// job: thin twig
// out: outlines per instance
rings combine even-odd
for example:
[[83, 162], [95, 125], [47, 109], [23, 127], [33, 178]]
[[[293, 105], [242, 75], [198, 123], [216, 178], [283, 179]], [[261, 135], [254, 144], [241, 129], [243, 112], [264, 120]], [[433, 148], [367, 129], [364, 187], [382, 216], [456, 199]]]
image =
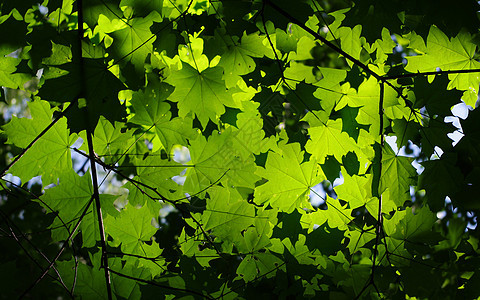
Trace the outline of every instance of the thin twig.
[[[51, 262], [46, 255], [42, 251], [36, 247], [31, 240], [24, 236], [24, 234], [13, 221], [9, 220], [7, 215], [0, 209], [0, 213], [4, 219], [6, 224], [10, 231], [12, 237], [22, 249], [25, 253], [34, 263], [38, 268], [43, 269], [39, 262], [35, 259], [23, 245], [15, 233], [13, 229], [9, 223], [10, 223], [19, 231], [25, 241], [31, 245], [37, 253], [38, 253], [49, 263]], [[57, 281], [58, 281], [67, 292], [73, 300], [73, 294], [68, 288], [64, 282], [60, 274], [54, 265], [52, 268], [58, 276], [55, 277], [49, 274], [46, 275], [48, 276]]]
[[413, 73], [394, 75], [388, 76], [384, 76], [382, 77], [386, 80], [390, 80], [404, 78], [410, 78], [420, 76], [434, 75], [453, 74], [472, 73], [476, 73], [480, 72], [480, 69], [469, 69], [467, 70], [455, 70], [435, 71], [427, 72]]
[[93, 196], [92, 196], [80, 216], [74, 228], [61, 247], [54, 259], [52, 260], [47, 268], [45, 268], [41, 275], [20, 295], [19, 299], [23, 298], [45, 277], [48, 272], [53, 266], [63, 252], [67, 246], [69, 242], [73, 237], [81, 223], [86, 214], [87, 214], [88, 210], [93, 202]]
[[157, 35], [171, 24], [175, 22], [180, 18], [184, 16], [188, 11], [191, 5], [191, 4], [195, 1], [191, 0], [188, 5], [184, 12], [179, 16], [169, 22], [164, 26], [154, 33], [147, 39], [128, 53], [123, 56], [117, 60], [113, 62], [114, 63], [107, 68], [108, 70], [122, 61], [135, 52], [146, 44], [151, 40], [157, 36]]
[[278, 6], [271, 0], [264, 0], [267, 4], [273, 8], [282, 15], [293, 23], [300, 27], [307, 32], [325, 44], [329, 47], [349, 60], [353, 63], [359, 66], [366, 72], [380, 81], [384, 81], [383, 77], [379, 75], [373, 71], [366, 65], [343, 50], [334, 44], [329, 41], [319, 34], [292, 16], [284, 10]]
[[175, 291], [188, 293], [202, 297], [203, 298], [212, 299], [214, 299], [209, 296], [196, 291], [184, 288], [178, 288], [160, 284], [156, 282], [130, 276], [114, 270], [113, 269], [109, 269], [110, 272], [119, 276], [136, 281], [156, 286], [162, 288]]

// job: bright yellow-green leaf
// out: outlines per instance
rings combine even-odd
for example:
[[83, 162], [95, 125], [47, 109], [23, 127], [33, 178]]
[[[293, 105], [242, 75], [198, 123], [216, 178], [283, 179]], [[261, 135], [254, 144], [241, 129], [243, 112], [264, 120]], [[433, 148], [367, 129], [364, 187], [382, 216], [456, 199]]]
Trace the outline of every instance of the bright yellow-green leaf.
[[427, 206], [414, 210], [409, 207], [405, 210], [395, 212], [394, 216], [389, 220], [385, 220], [385, 231], [387, 235], [395, 239], [404, 240], [406, 239], [411, 241], [420, 240], [422, 237], [431, 233], [432, 227], [436, 219], [435, 215], [430, 210]]
[[339, 198], [348, 202], [351, 209], [355, 209], [364, 205], [369, 201], [372, 196], [371, 193], [372, 175], [368, 174], [361, 176], [355, 175], [351, 176], [347, 174], [346, 170], [342, 170], [342, 174], [344, 179], [344, 183], [334, 188]]
[[326, 201], [328, 208], [327, 210], [323, 210], [319, 209], [311, 213], [303, 215], [301, 221], [309, 225], [309, 229], [313, 226], [320, 226], [327, 222], [330, 228], [337, 228], [340, 230], [347, 230], [347, 225], [351, 222], [353, 218], [351, 217], [352, 209], [347, 208], [347, 205], [342, 206], [338, 200], [334, 199], [327, 195], [326, 197]]
[[255, 218], [260, 218], [262, 217], [256, 216], [254, 206], [250, 204], [234, 189], [218, 187], [212, 187], [209, 191], [210, 199], [207, 199], [207, 203], [206, 208], [202, 215], [202, 221], [204, 225], [204, 230], [211, 230], [214, 234], [225, 242], [237, 243], [243, 238], [241, 232], [245, 230], [253, 223]]
[[253, 174], [255, 170], [254, 157], [250, 155], [246, 157], [241, 154], [245, 152], [233, 147], [233, 142], [236, 136], [234, 131], [229, 130], [220, 133], [215, 132], [206, 140], [202, 135], [190, 142], [190, 149], [191, 160], [187, 169], [184, 190], [190, 194], [197, 193], [208, 187], [215, 182], [227, 183], [236, 187], [244, 187], [253, 188], [256, 181], [261, 178]]
[[410, 199], [410, 186], [416, 185], [416, 178], [417, 174], [415, 169], [411, 164], [414, 159], [396, 155], [387, 143], [383, 148], [382, 161], [382, 174], [380, 180], [380, 194], [387, 190], [392, 201], [400, 207], [405, 201]]
[[289, 213], [297, 208], [304, 207], [308, 207], [308, 201], [312, 186], [313, 187], [325, 179], [318, 164], [313, 160], [304, 163], [304, 152], [300, 150], [299, 144], [288, 144], [284, 145], [280, 144], [278, 152], [269, 152], [265, 168], [259, 168], [256, 173], [257, 174], [268, 180], [268, 182], [256, 188], [254, 196], [257, 203], [267, 203], [271, 206], [285, 212]]
[[186, 142], [187, 138], [191, 139], [195, 137], [195, 132], [191, 127], [192, 120], [188, 117], [182, 118], [178, 117], [172, 118], [172, 114], [170, 110], [170, 105], [164, 101], [173, 90], [169, 85], [162, 84], [160, 88], [151, 93], [144, 93], [138, 92], [134, 94], [131, 102], [135, 113], [130, 122], [141, 125], [147, 128], [152, 128], [158, 137], [163, 147], [169, 152], [174, 145], [182, 145], [186, 146]]
[[18, 89], [18, 88], [22, 89], [24, 84], [30, 79], [28, 75], [20, 73], [16, 73], [16, 67], [20, 62], [20, 60], [13, 57], [3, 57], [3, 55], [0, 59], [0, 86], [6, 87], [14, 89]]
[[308, 130], [310, 137], [305, 147], [307, 151], [315, 157], [320, 164], [324, 163], [327, 156], [328, 155], [334, 156], [338, 161], [341, 161], [343, 156], [350, 152], [356, 152], [360, 150], [354, 139], [349, 136], [346, 132], [342, 132], [342, 119], [333, 120], [329, 120], [325, 122], [321, 122], [314, 117], [310, 112], [304, 119], [311, 125]]
[[[361, 37], [362, 27], [361, 25], [358, 25], [353, 28], [345, 27], [341, 27], [336, 31], [337, 35], [341, 42], [341, 46], [344, 51], [356, 59], [360, 59], [360, 53], [362, 49], [362, 43], [365, 43], [365, 39], [363, 37], [363, 42]], [[350, 65], [352, 63], [349, 61]]]
[[147, 55], [151, 53], [153, 49], [152, 45], [156, 37], [150, 30], [151, 25], [152, 26], [154, 21], [161, 21], [160, 15], [156, 12], [152, 12], [144, 18], [133, 18], [127, 21], [127, 26], [119, 30], [107, 31], [113, 39], [113, 43], [108, 49], [118, 61], [121, 59], [132, 63], [138, 76], [143, 75], [144, 71], [144, 63]]
[[235, 107], [231, 92], [225, 86], [224, 80], [222, 79], [223, 73], [223, 69], [219, 67], [209, 68], [201, 72], [199, 72], [188, 64], [183, 64], [182, 69], [173, 72], [168, 78], [167, 82], [175, 87], [174, 93], [168, 97], [170, 101], [178, 102], [179, 116], [183, 118], [191, 113], [198, 118], [204, 128], [207, 124], [209, 119], [215, 122], [219, 116], [225, 112], [225, 106]]
[[[10, 171], [17, 174], [25, 182], [36, 176], [41, 175], [43, 184], [47, 185], [51, 183], [56, 183], [57, 178], [63, 173], [72, 168], [72, 164], [70, 148], [77, 138], [76, 134], [70, 135], [66, 118], [61, 118], [57, 123], [24, 154], [17, 163], [13, 165]], [[8, 138], [7, 143], [16, 145], [17, 147], [26, 148], [52, 121], [53, 110], [50, 108], [50, 104], [46, 101], [37, 100], [29, 103], [32, 119], [14, 117], [3, 129]]]
[[[462, 31], [455, 37], [449, 39], [438, 27], [432, 26], [427, 37], [426, 48], [426, 52], [421, 55], [407, 57], [408, 63], [405, 69], [410, 72], [431, 72], [439, 69], [443, 71], [454, 70], [480, 69], [480, 63], [474, 57], [477, 46], [469, 33]], [[448, 87], [450, 89], [455, 88], [466, 91], [462, 97], [466, 104], [474, 107], [477, 100], [478, 90], [480, 82], [480, 77], [479, 73], [467, 73], [465, 74], [449, 74], [450, 83]]]
[[137, 208], [128, 204], [120, 213], [118, 217], [107, 216], [105, 219], [105, 229], [107, 234], [113, 238], [113, 245], [117, 246], [120, 245], [123, 252], [130, 254], [144, 255], [146, 253], [143, 249], [145, 242], [148, 242], [157, 230], [152, 224], [152, 218], [157, 218], [158, 216], [151, 213], [147, 205], [142, 206], [141, 208]]
[[[227, 51], [222, 55], [218, 66], [224, 67], [225, 73], [225, 81], [227, 82], [227, 86], [234, 86], [238, 80], [238, 76], [247, 74], [251, 72], [255, 69], [256, 65], [252, 57], [263, 57], [265, 53], [265, 47], [263, 44], [264, 37], [259, 35], [258, 33], [248, 35], [244, 33], [240, 41], [233, 44], [229, 43]], [[229, 38], [225, 37], [226, 41], [230, 42]]]

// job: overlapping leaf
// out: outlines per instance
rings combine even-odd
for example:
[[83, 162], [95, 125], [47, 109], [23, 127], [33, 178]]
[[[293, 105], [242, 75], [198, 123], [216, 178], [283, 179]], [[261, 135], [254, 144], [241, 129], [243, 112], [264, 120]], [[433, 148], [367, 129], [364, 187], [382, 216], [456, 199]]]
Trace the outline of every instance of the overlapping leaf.
[[143, 255], [148, 254], [144, 247], [150, 247], [144, 243], [150, 240], [157, 230], [156, 228], [152, 226], [152, 218], [157, 217], [151, 213], [147, 204], [140, 208], [129, 205], [127, 205], [119, 216], [115, 218], [110, 216], [105, 219], [105, 223], [106, 231], [114, 240], [113, 244], [117, 246], [121, 244], [121, 248], [124, 253]]
[[[435, 26], [432, 26], [428, 35], [426, 43], [426, 52], [421, 55], [407, 57], [408, 63], [405, 70], [412, 72], [431, 72], [440, 70], [444, 71], [455, 70], [459, 70], [480, 69], [480, 63], [474, 57], [477, 45], [472, 40], [472, 36], [466, 32], [461, 32], [455, 37], [450, 39], [439, 29]], [[449, 89], [455, 88], [465, 91], [463, 97], [464, 101], [473, 108], [477, 99], [480, 77], [478, 73], [462, 74], [448, 74], [450, 80]]]
[[[43, 184], [56, 183], [58, 177], [72, 168], [70, 148], [77, 138], [76, 134], [70, 135], [66, 118], [61, 118], [55, 125], [24, 154], [16, 164], [12, 166], [11, 171], [18, 175], [25, 182], [36, 176], [41, 175]], [[53, 111], [47, 101], [36, 101], [29, 103], [32, 119], [14, 117], [11, 122], [4, 126], [3, 130], [8, 137], [7, 143], [13, 144], [18, 147], [25, 148], [52, 122], [52, 117]]]
[[380, 193], [383, 193], [387, 189], [392, 200], [399, 206], [403, 205], [405, 201], [410, 199], [410, 186], [416, 185], [416, 178], [417, 174], [415, 168], [411, 165], [413, 159], [396, 155], [390, 147], [386, 146], [383, 151], [382, 164], [382, 174], [380, 180]]
[[169, 97], [170, 101], [178, 102], [179, 116], [183, 118], [190, 114], [197, 117], [205, 128], [209, 119], [215, 122], [219, 116], [225, 112], [225, 106], [236, 107], [231, 91], [227, 90], [223, 78], [223, 69], [219, 67], [209, 68], [201, 72], [192, 67], [188, 64], [183, 64], [182, 69], [173, 72], [168, 78], [167, 82], [175, 87], [174, 92]]
[[130, 61], [135, 71], [136, 76], [144, 76], [144, 63], [147, 55], [151, 53], [153, 49], [152, 45], [155, 40], [155, 35], [150, 30], [151, 25], [152, 27], [154, 21], [161, 21], [161, 19], [157, 12], [153, 11], [144, 18], [133, 18], [126, 23], [123, 29], [112, 31], [105, 30], [113, 37], [113, 43], [108, 49], [118, 62], [121, 60], [122, 64]]
[[320, 169], [315, 160], [304, 162], [304, 152], [300, 151], [299, 144], [287, 144], [285, 145], [280, 145], [277, 152], [270, 152], [265, 165], [265, 169], [261, 168], [255, 173], [268, 180], [268, 182], [256, 188], [254, 196], [257, 203], [267, 203], [271, 206], [280, 210], [290, 213], [295, 209], [301, 207], [305, 207], [311, 191], [310, 189], [325, 179]]
[[[1, 149], [3, 165], [24, 148], [57, 116], [67, 103], [75, 105], [8, 170], [24, 182], [39, 174], [46, 188], [33, 181], [21, 187], [15, 177], [0, 181], [2, 247], [5, 251], [0, 264], [6, 271], [0, 282], [8, 298], [19, 297], [24, 279], [12, 284], [11, 270], [44, 269], [45, 258], [57, 257], [58, 245], [65, 248], [39, 285], [28, 282], [25, 297], [109, 298], [107, 286], [111, 286], [112, 298], [138, 299], [145, 298], [292, 298], [477, 298], [478, 242], [474, 235], [476, 199], [479, 178], [477, 112], [461, 122], [463, 138], [453, 146], [449, 137], [456, 128], [444, 118], [452, 115], [451, 107], [462, 100], [474, 108], [479, 81], [477, 73], [454, 73], [431, 77], [403, 73], [443, 70], [471, 70], [479, 67], [474, 16], [479, 4], [459, 4], [445, 15], [446, 0], [434, 7], [429, 3], [367, 1], [353, 4], [322, 1], [170, 1], [128, 0], [83, 1], [84, 35], [78, 36], [81, 2], [0, 3], [0, 28], [6, 31], [0, 59], [0, 83], [6, 104], [19, 103], [32, 92], [31, 118], [13, 118], [3, 129], [8, 144]], [[108, 164], [97, 170], [98, 180], [74, 174], [72, 168], [84, 172], [89, 160], [75, 152], [74, 161], [86, 162], [83, 167], [71, 163], [70, 150], [76, 134], [87, 128], [93, 132], [94, 157]], [[418, 187], [413, 159], [425, 166]], [[100, 191], [101, 220], [92, 195], [98, 187]], [[103, 249], [99, 229], [103, 220], [107, 247]], [[54, 279], [58, 270], [62, 280], [51, 289], [47, 280]], [[3, 105], [6, 120], [19, 111]], [[78, 237], [65, 241], [79, 221]], [[86, 134], [79, 133], [84, 142], [80, 152], [88, 149]], [[468, 34], [458, 22], [466, 17]], [[447, 17], [431, 21], [436, 12]], [[400, 151], [391, 150], [395, 138]], [[27, 205], [32, 197], [41, 205]], [[42, 223], [45, 213], [54, 220]], [[345, 52], [362, 62], [350, 61]], [[428, 278], [425, 285], [417, 285], [423, 277]]]
[[135, 93], [131, 102], [135, 113], [130, 122], [141, 125], [147, 128], [153, 128], [163, 148], [164, 148], [168, 151], [175, 145], [186, 145], [186, 140], [195, 138], [195, 131], [189, 125], [192, 120], [188, 117], [182, 118], [178, 117], [174, 118], [171, 117], [170, 105], [164, 101], [170, 94], [173, 88], [167, 85], [162, 84], [154, 93]]

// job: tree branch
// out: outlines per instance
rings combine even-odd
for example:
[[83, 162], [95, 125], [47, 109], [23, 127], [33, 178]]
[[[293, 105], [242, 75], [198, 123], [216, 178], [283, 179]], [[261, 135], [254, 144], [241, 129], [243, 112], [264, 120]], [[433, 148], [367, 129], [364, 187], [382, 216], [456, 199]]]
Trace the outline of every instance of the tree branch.
[[456, 70], [436, 71], [427, 72], [413, 73], [403, 74], [387, 76], [382, 77], [386, 80], [398, 79], [403, 78], [410, 78], [420, 76], [434, 75], [453, 74], [471, 73], [475, 73], [480, 72], [480, 69], [471, 69], [467, 70]]
[[[91, 128], [96, 124], [92, 124], [89, 115], [89, 108], [94, 107], [94, 103], [89, 103], [89, 99], [87, 99], [87, 109], [85, 110], [86, 128], [87, 141], [89, 153], [90, 165], [92, 174], [93, 190], [93, 198], [95, 202], [95, 207], [97, 215], [101, 245], [102, 255], [101, 260], [102, 262], [100, 266], [104, 268], [104, 272], [108, 299], [112, 300], [113, 298], [112, 294], [111, 281], [108, 265], [108, 259], [106, 245], [104, 228], [99, 191], [98, 188], [98, 183], [93, 144], [93, 138], [92, 140], [93, 133]], [[80, 67], [80, 82], [81, 86], [79, 98], [88, 94], [87, 92], [86, 79], [81, 43], [84, 35], [83, 22], [83, 0], [77, 0], [78, 24], [78, 44], [77, 42], [79, 56], [78, 59]]]

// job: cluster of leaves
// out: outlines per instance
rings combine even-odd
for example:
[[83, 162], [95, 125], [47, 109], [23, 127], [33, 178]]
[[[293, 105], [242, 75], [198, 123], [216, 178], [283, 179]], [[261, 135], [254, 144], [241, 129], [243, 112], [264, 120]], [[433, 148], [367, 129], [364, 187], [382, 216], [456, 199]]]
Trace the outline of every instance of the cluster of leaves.
[[[472, 298], [480, 297], [479, 230], [474, 223], [480, 208], [480, 116], [478, 110], [471, 110], [459, 129], [448, 122], [453, 106], [463, 103], [474, 109], [478, 96], [480, 65], [477, 52], [480, 7], [475, 0], [456, 1], [401, 1], [175, 0], [69, 0], [19, 1], [7, 0], [0, 3], [0, 72], [1, 100], [9, 104], [20, 89], [30, 100], [23, 118], [13, 116], [2, 128], [2, 176], [0, 186], [2, 297], [78, 297], [82, 299], [120, 299], [193, 297], [198, 299], [279, 298]], [[463, 136], [454, 144], [449, 135], [459, 130]], [[176, 158], [188, 151], [189, 159]]]

